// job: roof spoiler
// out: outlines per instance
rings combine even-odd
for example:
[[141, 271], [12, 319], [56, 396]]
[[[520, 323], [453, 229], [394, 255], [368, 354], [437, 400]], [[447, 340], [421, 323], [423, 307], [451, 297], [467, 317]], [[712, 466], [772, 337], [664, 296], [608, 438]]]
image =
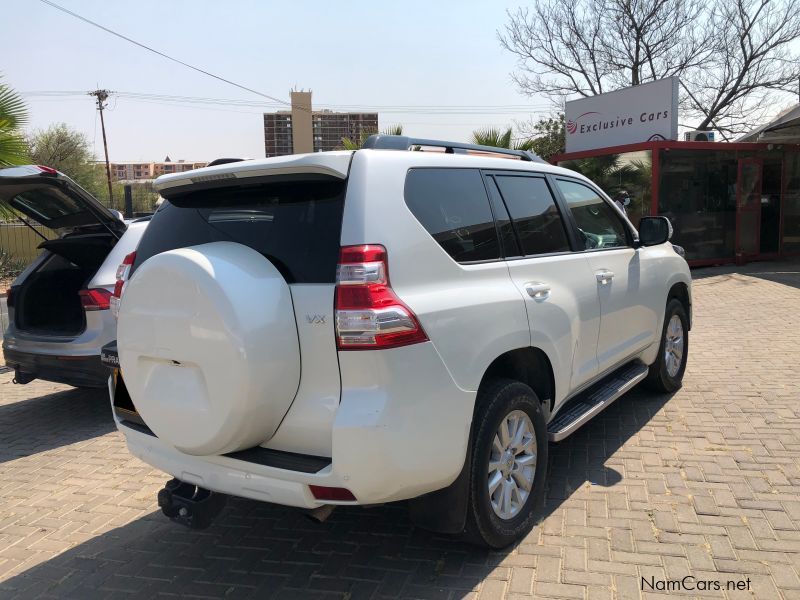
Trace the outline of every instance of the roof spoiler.
[[232, 158], [234, 157], [226, 158], [218, 158], [210, 162], [206, 165], [207, 167], [220, 165], [225, 164], [242, 161], [247, 159], [239, 158]]
[[477, 152], [508, 155], [527, 161], [547, 163], [532, 151], [518, 150], [457, 142], [427, 139], [393, 135], [376, 134], [369, 137], [363, 144], [364, 149], [400, 150], [407, 151], [415, 146], [443, 147], [446, 153], [460, 153]]

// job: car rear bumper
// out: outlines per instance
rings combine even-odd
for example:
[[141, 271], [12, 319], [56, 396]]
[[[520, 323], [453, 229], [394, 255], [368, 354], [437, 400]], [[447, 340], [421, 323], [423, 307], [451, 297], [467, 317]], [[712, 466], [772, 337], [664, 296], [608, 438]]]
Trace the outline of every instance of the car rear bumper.
[[[445, 487], [454, 481], [462, 469], [465, 460], [476, 393], [462, 390], [456, 386], [432, 344], [428, 343], [394, 350], [340, 354], [343, 389], [332, 432], [333, 448], [330, 464], [313, 473], [249, 462], [230, 456], [194, 456], [182, 453], [157, 437], [147, 428], [126, 420], [124, 411], [114, 410], [114, 417], [120, 430], [125, 436], [130, 452], [145, 462], [179, 479], [213, 491], [291, 506], [312, 508], [325, 504], [375, 504], [412, 498]], [[318, 501], [310, 492], [309, 485], [349, 489], [356, 502]], [[112, 400], [115, 394], [112, 377], [109, 381]]]
[[23, 375], [28, 376], [32, 379], [39, 379], [81, 387], [105, 387], [108, 376], [108, 369], [101, 364], [99, 355], [69, 355], [47, 354], [25, 352], [4, 347], [3, 352], [6, 365]]

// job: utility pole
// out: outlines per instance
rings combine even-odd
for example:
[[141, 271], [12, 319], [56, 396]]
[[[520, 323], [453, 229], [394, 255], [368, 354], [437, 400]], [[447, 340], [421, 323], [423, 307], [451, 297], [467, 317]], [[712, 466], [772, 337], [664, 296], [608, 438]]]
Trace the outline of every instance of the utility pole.
[[103, 90], [99, 89], [88, 93], [88, 95], [96, 97], [97, 105], [100, 115], [102, 135], [105, 155], [105, 160], [107, 180], [109, 195], [109, 202], [113, 207], [113, 196], [111, 176], [109, 158], [107, 144], [106, 133], [104, 123], [103, 111], [105, 107], [105, 103], [110, 93], [108, 90]]

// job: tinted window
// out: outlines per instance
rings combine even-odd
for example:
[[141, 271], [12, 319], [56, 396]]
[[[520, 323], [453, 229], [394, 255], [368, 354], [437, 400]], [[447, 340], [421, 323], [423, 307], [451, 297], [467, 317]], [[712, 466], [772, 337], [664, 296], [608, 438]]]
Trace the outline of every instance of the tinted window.
[[558, 179], [557, 184], [567, 203], [579, 229], [580, 240], [586, 249], [610, 248], [627, 246], [627, 241], [624, 224], [614, 211], [599, 195], [586, 185], [575, 182]]
[[268, 258], [290, 283], [334, 283], [340, 243], [345, 182], [339, 180], [321, 181], [296, 181], [191, 192], [166, 201], [154, 215], [138, 246], [135, 268], [150, 256], [172, 249], [217, 241], [233, 241], [249, 246]]
[[497, 185], [492, 177], [486, 177], [485, 179], [501, 241], [504, 256], [509, 257], [513, 257], [521, 255], [508, 211], [503, 201]]
[[496, 180], [515, 227], [524, 255], [531, 255], [566, 251], [570, 250], [562, 218], [547, 184], [544, 178], [524, 176], [497, 176]]
[[44, 221], [52, 220], [82, 212], [83, 208], [77, 201], [54, 190], [46, 189], [34, 189], [18, 195], [10, 202], [18, 208]]
[[405, 187], [406, 204], [417, 219], [448, 254], [455, 260], [461, 262], [497, 259], [501, 254], [495, 225], [482, 178], [478, 170], [472, 169], [411, 169], [407, 175]]

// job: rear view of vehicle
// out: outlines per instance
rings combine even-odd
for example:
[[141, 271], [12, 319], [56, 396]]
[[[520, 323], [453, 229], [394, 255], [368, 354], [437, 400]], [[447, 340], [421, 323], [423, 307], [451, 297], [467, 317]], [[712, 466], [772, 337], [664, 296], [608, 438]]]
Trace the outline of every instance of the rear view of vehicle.
[[15, 370], [15, 382], [24, 384], [37, 378], [78, 386], [105, 387], [108, 373], [100, 364], [100, 348], [114, 338], [116, 324], [108, 309], [115, 282], [115, 270], [124, 255], [133, 249], [146, 225], [146, 221], [135, 222], [128, 227], [118, 215], [105, 208], [85, 191], [63, 175], [45, 167], [30, 166], [0, 169], [0, 200], [29, 224], [33, 222], [52, 230], [54, 237], [40, 242], [41, 253], [12, 284], [8, 296], [9, 326], [4, 335], [3, 350], [6, 364]]
[[[360, 151], [305, 154], [234, 163], [158, 178], [156, 185], [164, 200], [134, 253], [126, 256], [114, 294], [120, 310], [116, 344], [103, 354], [114, 369], [110, 387], [114, 417], [133, 455], [175, 477], [158, 496], [164, 514], [191, 527], [206, 527], [229, 495], [305, 508], [320, 514], [339, 504], [370, 505], [409, 499], [410, 514], [417, 524], [499, 549], [528, 534], [543, 506], [549, 441], [561, 441], [650, 374], [657, 390], [676, 391], [684, 374], [690, 307], [688, 266], [669, 245], [669, 227], [664, 217], [650, 217], [650, 230], [640, 236], [607, 197], [584, 178], [524, 152], [392, 136], [374, 136]], [[431, 145], [445, 151], [407, 151]]]
[[[158, 210], [136, 251], [121, 300], [117, 341], [120, 368], [113, 392], [114, 414], [132, 452], [190, 486], [311, 509], [330, 504], [370, 504], [414, 497], [448, 485], [463, 467], [474, 392], [463, 392], [454, 383], [415, 315], [391, 288], [392, 251], [361, 231], [365, 167], [351, 169], [352, 152], [283, 157], [209, 168], [195, 174], [163, 177], [157, 184], [167, 202]], [[167, 490], [161, 500], [168, 509], [188, 499]], [[401, 186], [395, 208], [407, 223], [416, 223], [403, 203]], [[436, 412], [434, 419], [417, 423], [422, 409]], [[456, 440], [440, 449], [442, 436]], [[436, 404], [430, 404], [430, 388], [436, 389]], [[416, 224], [421, 239], [431, 240]]]

